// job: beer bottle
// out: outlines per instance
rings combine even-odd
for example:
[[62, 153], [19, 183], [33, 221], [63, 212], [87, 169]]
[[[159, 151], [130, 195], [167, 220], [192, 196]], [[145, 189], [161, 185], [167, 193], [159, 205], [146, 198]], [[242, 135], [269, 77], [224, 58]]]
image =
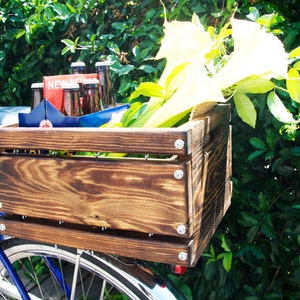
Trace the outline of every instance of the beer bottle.
[[99, 80], [95, 79], [88, 79], [83, 82], [84, 96], [82, 106], [82, 111], [84, 115], [87, 114], [103, 110], [103, 107], [101, 101], [99, 97]]
[[31, 106], [31, 110], [33, 110], [43, 99], [43, 84], [42, 82], [40, 83], [32, 83], [31, 85], [32, 95]]
[[114, 93], [113, 86], [110, 74], [110, 67], [109, 69], [110, 64], [109, 61], [100, 61], [95, 64], [97, 75], [98, 73], [99, 85], [99, 97], [104, 109], [111, 107], [115, 107], [116, 103]]
[[62, 107], [61, 111], [64, 115], [69, 116], [78, 116], [82, 115], [81, 107], [80, 103], [79, 94], [79, 85], [76, 83], [66, 83], [62, 85], [63, 95]]
[[85, 72], [85, 66], [86, 66], [84, 62], [72, 62], [71, 65], [71, 70], [72, 74], [84, 74]]

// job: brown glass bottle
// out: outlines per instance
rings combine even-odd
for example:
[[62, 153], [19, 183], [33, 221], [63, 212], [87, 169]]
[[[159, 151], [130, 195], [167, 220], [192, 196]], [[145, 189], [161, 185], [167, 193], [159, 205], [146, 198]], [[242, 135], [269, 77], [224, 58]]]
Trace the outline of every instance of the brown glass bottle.
[[110, 65], [109, 61], [100, 61], [95, 64], [97, 75], [98, 73], [99, 85], [99, 97], [104, 109], [117, 106], [116, 105], [116, 103], [114, 93], [113, 86], [110, 73]]
[[71, 65], [71, 70], [72, 74], [84, 74], [85, 72], [86, 66], [84, 62], [72, 62]]
[[38, 83], [32, 83], [31, 88], [32, 92], [31, 109], [32, 111], [43, 99], [43, 87], [44, 87], [42, 82]]
[[64, 115], [69, 116], [78, 116], [82, 115], [82, 113], [79, 96], [79, 85], [76, 83], [67, 83], [69, 84], [64, 84], [62, 85], [63, 95], [62, 107], [61, 111]]
[[99, 97], [99, 81], [96, 79], [90, 79], [83, 82], [84, 96], [82, 106], [82, 111], [83, 115], [99, 111], [101, 111], [103, 108], [102, 104]]

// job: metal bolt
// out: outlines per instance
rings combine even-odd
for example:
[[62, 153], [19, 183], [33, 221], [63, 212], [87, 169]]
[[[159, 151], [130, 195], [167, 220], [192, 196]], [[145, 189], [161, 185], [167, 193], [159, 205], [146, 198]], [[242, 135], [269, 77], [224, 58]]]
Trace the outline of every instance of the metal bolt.
[[186, 233], [186, 226], [182, 224], [181, 224], [177, 226], [177, 233], [181, 235], [182, 235]]
[[183, 261], [187, 260], [188, 255], [187, 254], [186, 252], [179, 252], [178, 256], [179, 260]]
[[184, 141], [180, 139], [177, 139], [174, 144], [175, 148], [178, 149], [182, 149], [184, 146]]
[[6, 229], [6, 228], [5, 224], [0, 224], [0, 231], [5, 231]]
[[177, 179], [182, 179], [184, 175], [184, 172], [181, 170], [175, 170], [174, 173], [174, 177]]

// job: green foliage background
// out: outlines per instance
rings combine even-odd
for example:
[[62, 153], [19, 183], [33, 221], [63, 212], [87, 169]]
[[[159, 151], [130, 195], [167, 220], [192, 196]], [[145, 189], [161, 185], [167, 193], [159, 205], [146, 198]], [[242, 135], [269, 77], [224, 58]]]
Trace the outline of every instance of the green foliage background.
[[[154, 264], [152, 267], [169, 281], [174, 282], [176, 286], [189, 299], [300, 299], [300, 141], [297, 130], [293, 141], [287, 140], [288, 130], [282, 135], [278, 132], [283, 124], [274, 119], [266, 107], [266, 95], [260, 95], [252, 98], [258, 113], [257, 125], [254, 130], [244, 123], [237, 117], [234, 105], [232, 114], [233, 136], [233, 180], [234, 192], [230, 209], [196, 267], [183, 276], [177, 277], [169, 272], [166, 266]], [[0, 0], [0, 105], [28, 105], [30, 101], [30, 83], [41, 81], [43, 75], [50, 75], [68, 73], [71, 61], [81, 60], [86, 62], [88, 71], [93, 72], [95, 62], [104, 57], [110, 57], [113, 62], [113, 79], [119, 102], [123, 102], [140, 82], [154, 80], [161, 74], [165, 62], [148, 60], [157, 53], [162, 35], [164, 18], [163, 7], [158, 0], [134, 0], [130, 1], [116, 0], [68, 0], [64, 1], [52, 0]], [[296, 0], [268, 1], [199, 0], [165, 0], [168, 20], [190, 20], [194, 11], [205, 25], [222, 26], [236, 8], [236, 16], [242, 18], [257, 16], [276, 12], [278, 16], [273, 28], [283, 31], [279, 36], [288, 52], [300, 44], [299, 25], [300, 2]], [[299, 104], [293, 102], [283, 93], [285, 104], [294, 114], [299, 115]]]

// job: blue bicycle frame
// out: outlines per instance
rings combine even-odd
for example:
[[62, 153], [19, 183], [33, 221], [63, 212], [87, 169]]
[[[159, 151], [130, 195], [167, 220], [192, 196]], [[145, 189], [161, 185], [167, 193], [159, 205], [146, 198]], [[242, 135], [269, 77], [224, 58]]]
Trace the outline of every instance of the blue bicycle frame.
[[23, 300], [30, 300], [30, 298], [23, 284], [6, 255], [2, 248], [0, 246], [0, 260], [4, 266], [8, 273], [12, 279], [20, 294]]
[[[9, 260], [2, 248], [0, 246], [0, 260], [1, 262], [4, 266], [16, 287], [21, 296], [23, 300], [30, 300], [30, 298], [22, 282], [10, 261]], [[51, 258], [47, 257], [43, 257], [44, 260], [50, 270], [50, 271], [55, 278], [59, 284], [63, 291], [65, 291], [68, 300], [69, 300], [71, 296], [71, 292], [70, 287], [66, 284], [60, 271], [56, 266]], [[0, 236], [0, 241], [3, 240], [3, 236]]]

